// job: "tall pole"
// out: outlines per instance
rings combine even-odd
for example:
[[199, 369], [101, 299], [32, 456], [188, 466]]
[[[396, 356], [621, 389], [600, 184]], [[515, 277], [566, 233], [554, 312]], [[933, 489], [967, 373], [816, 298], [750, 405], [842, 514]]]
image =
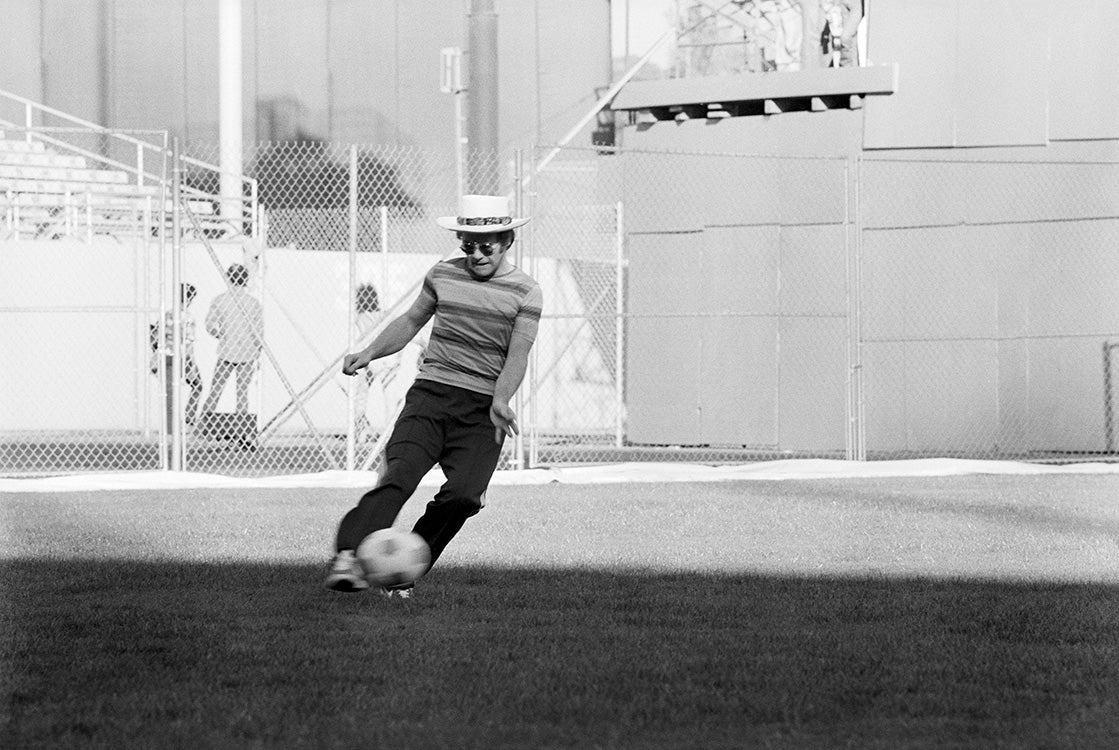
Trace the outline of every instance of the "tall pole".
[[[513, 469], [520, 470], [526, 468], [525, 454], [524, 426], [527, 421], [525, 412], [526, 396], [525, 391], [533, 385], [531, 376], [526, 383], [514, 393], [514, 410], [521, 420], [522, 429], [513, 435]], [[524, 172], [523, 153], [521, 149], [516, 149], [514, 155], [514, 215], [521, 216], [525, 215], [524, 208], [525, 195], [522, 189]], [[524, 267], [523, 243], [518, 242], [514, 244], [515, 250], [514, 264], [518, 267]]]
[[[183, 260], [180, 219], [181, 211], [181, 157], [178, 137], [172, 141], [172, 156], [174, 167], [172, 178], [172, 254], [171, 265], [172, 305], [171, 346], [171, 370], [166, 374], [169, 394], [168, 430], [170, 435], [170, 454], [169, 468], [173, 471], [183, 471], [185, 451], [183, 443], [181, 386], [184, 364], [182, 346], [182, 272]], [[165, 336], [162, 344], [166, 345], [166, 321], [162, 320], [161, 332]]]
[[630, 49], [630, 0], [624, 0], [624, 46], [623, 65], [629, 65]]
[[242, 0], [219, 0], [219, 152], [221, 215], [224, 220], [234, 222], [238, 233], [242, 227], [242, 71]]
[[1119, 346], [1107, 341], [1103, 341], [1103, 374], [1104, 408], [1105, 450], [1107, 454], [1115, 453], [1114, 436], [1114, 413], [1112, 393], [1113, 385], [1111, 355], [1113, 349]]
[[[356, 258], [358, 239], [358, 157], [356, 145], [351, 145], [349, 163], [349, 201], [348, 284], [347, 352], [355, 352], [357, 318], [357, 265]], [[355, 412], [356, 399], [355, 386], [355, 378], [347, 378], [347, 405], [346, 470], [353, 471], [356, 465], [356, 428], [357, 416]], [[360, 377], [366, 377], [363, 372]]]
[[619, 200], [616, 204], [615, 216], [615, 354], [615, 447], [621, 448], [624, 443], [625, 431], [624, 414], [625, 380], [624, 358], [625, 352], [624, 342], [625, 326], [624, 286], [625, 272], [625, 241], [624, 204]]
[[441, 92], [454, 95], [453, 106], [456, 177], [456, 198], [460, 198], [464, 193], [465, 184], [464, 151], [467, 144], [463, 134], [463, 111], [462, 102], [465, 92], [462, 85], [461, 67], [462, 49], [457, 47], [446, 47], [441, 50]]
[[469, 188], [473, 193], [498, 194], [498, 173], [496, 159], [498, 148], [498, 104], [497, 17], [493, 0], [471, 0], [471, 10], [468, 17], [469, 56], [468, 63], [468, 87], [469, 95], [467, 125], [467, 138], [473, 157], [469, 166]]
[[[107, 0], [101, 0], [98, 4], [98, 64], [97, 68], [98, 82], [98, 116], [100, 125], [107, 127], [112, 123], [110, 100], [110, 57], [112, 25], [112, 17], [107, 4]], [[109, 157], [109, 135], [102, 133], [99, 140], [99, 149], [102, 156]]]

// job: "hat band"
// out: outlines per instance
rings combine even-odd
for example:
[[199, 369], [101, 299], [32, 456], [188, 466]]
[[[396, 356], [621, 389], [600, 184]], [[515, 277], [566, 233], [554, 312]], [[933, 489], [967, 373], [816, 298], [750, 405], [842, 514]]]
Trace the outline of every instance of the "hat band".
[[497, 225], [502, 225], [512, 223], [512, 218], [508, 216], [498, 217], [464, 217], [458, 216], [456, 222], [460, 225], [474, 226]]

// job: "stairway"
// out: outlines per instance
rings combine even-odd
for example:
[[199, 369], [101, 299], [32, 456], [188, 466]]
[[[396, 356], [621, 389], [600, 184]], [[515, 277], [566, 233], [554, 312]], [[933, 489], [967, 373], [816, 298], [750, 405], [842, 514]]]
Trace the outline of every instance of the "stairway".
[[[119, 239], [158, 236], [160, 224], [170, 227], [170, 192], [158, 186], [134, 184], [132, 175], [123, 170], [91, 168], [85, 156], [62, 153], [47, 147], [42, 141], [10, 136], [0, 129], [0, 240], [39, 239], [44, 240], [74, 239], [91, 242], [95, 235]], [[191, 200], [188, 204], [192, 212], [205, 218], [207, 228], [213, 228], [214, 203], [207, 200]], [[161, 194], [165, 193], [163, 207], [160, 211]], [[189, 225], [183, 232], [190, 234]]]

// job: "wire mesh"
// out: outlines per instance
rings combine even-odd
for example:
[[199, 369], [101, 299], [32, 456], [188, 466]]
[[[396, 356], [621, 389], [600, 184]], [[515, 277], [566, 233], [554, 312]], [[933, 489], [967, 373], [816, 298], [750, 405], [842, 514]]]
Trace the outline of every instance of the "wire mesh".
[[[342, 356], [367, 344], [388, 320], [402, 312], [416, 295], [425, 270], [457, 247], [449, 233], [436, 227], [434, 216], [455, 214], [457, 190], [455, 164], [432, 152], [307, 142], [261, 144], [247, 159], [247, 169], [260, 186], [260, 200], [266, 220], [264, 240], [245, 261], [255, 265], [264, 316], [264, 346], [249, 410], [252, 439], [246, 440], [235, 430], [195, 430], [186, 435], [185, 465], [190, 469], [244, 473], [360, 469], [380, 469], [384, 445], [423, 352], [423, 336], [400, 353], [351, 379], [341, 373]], [[205, 273], [212, 277], [222, 273], [221, 247], [212, 247]], [[473, 153], [467, 162], [469, 169], [493, 169], [493, 155]], [[223, 425], [237, 420], [228, 398], [217, 412]], [[192, 150], [202, 160], [205, 150]]]
[[[519, 396], [524, 441], [510, 441], [501, 467], [629, 460], [727, 462], [793, 457], [897, 458], [929, 455], [1053, 460], [1114, 454], [1114, 360], [1119, 341], [1119, 314], [1109, 302], [1119, 271], [1112, 249], [1119, 244], [1119, 164], [881, 158], [833, 159], [563, 148], [533, 153], [523, 168], [475, 153], [466, 166], [509, 175], [502, 186], [533, 220], [518, 234], [517, 260], [544, 288], [545, 308], [529, 374]], [[453, 157], [435, 152], [319, 143], [263, 144], [246, 155], [246, 176], [260, 193], [259, 230], [237, 233], [211, 226], [196, 196], [213, 188], [189, 160], [184, 182], [195, 184], [177, 206], [178, 240], [151, 223], [108, 237], [7, 235], [0, 254], [0, 341], [5, 351], [0, 422], [0, 472], [20, 474], [169, 468], [246, 475], [379, 467], [384, 442], [424, 342], [357, 379], [340, 374], [342, 354], [359, 348], [414, 298], [425, 270], [456, 248], [434, 217], [454, 214], [459, 186]], [[248, 293], [260, 306], [260, 349], [238, 403], [237, 368], [215, 396], [222, 341], [205, 323], [235, 264], [246, 268]], [[205, 164], [217, 151], [190, 147], [190, 159]], [[174, 301], [182, 283], [195, 287], [190, 305]], [[6, 144], [0, 155], [34, 148]]]
[[[1119, 207], [1113, 197], [1119, 185], [1119, 164], [969, 161], [867, 160], [862, 164], [862, 360], [865, 384], [867, 454], [871, 457], [934, 455], [1060, 460], [1113, 452], [1111, 344], [1119, 330], [1119, 317], [1109, 299], [1119, 271], [1114, 252], [1119, 235]], [[892, 189], [899, 184], [920, 185], [919, 192]]]
[[[572, 313], [545, 306], [534, 394], [548, 411], [537, 419], [542, 462], [605, 462], [636, 459], [723, 462], [798, 455], [844, 455], [848, 373], [846, 264], [848, 251], [847, 172], [844, 160], [763, 158], [726, 155], [621, 151], [608, 155], [565, 148], [563, 156], [534, 178], [540, 214], [532, 229], [536, 262], [555, 266], [557, 278], [545, 285], [552, 297], [572, 289], [562, 306]], [[618, 199], [613, 205], [600, 205], [602, 195]], [[566, 376], [553, 383], [545, 378], [555, 372]]]

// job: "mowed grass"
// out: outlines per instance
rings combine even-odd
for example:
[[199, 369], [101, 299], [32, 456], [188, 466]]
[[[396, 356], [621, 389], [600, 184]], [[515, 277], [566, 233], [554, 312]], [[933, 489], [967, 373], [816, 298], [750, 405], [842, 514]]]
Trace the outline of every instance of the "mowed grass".
[[[0, 682], [4, 695], [0, 747], [781, 748], [1114, 748], [1119, 740], [1119, 477], [1055, 476], [738, 483], [498, 487], [409, 602], [321, 589], [335, 523], [359, 493], [336, 490], [111, 492], [0, 496]], [[416, 497], [400, 519], [406, 524], [423, 509]]]

